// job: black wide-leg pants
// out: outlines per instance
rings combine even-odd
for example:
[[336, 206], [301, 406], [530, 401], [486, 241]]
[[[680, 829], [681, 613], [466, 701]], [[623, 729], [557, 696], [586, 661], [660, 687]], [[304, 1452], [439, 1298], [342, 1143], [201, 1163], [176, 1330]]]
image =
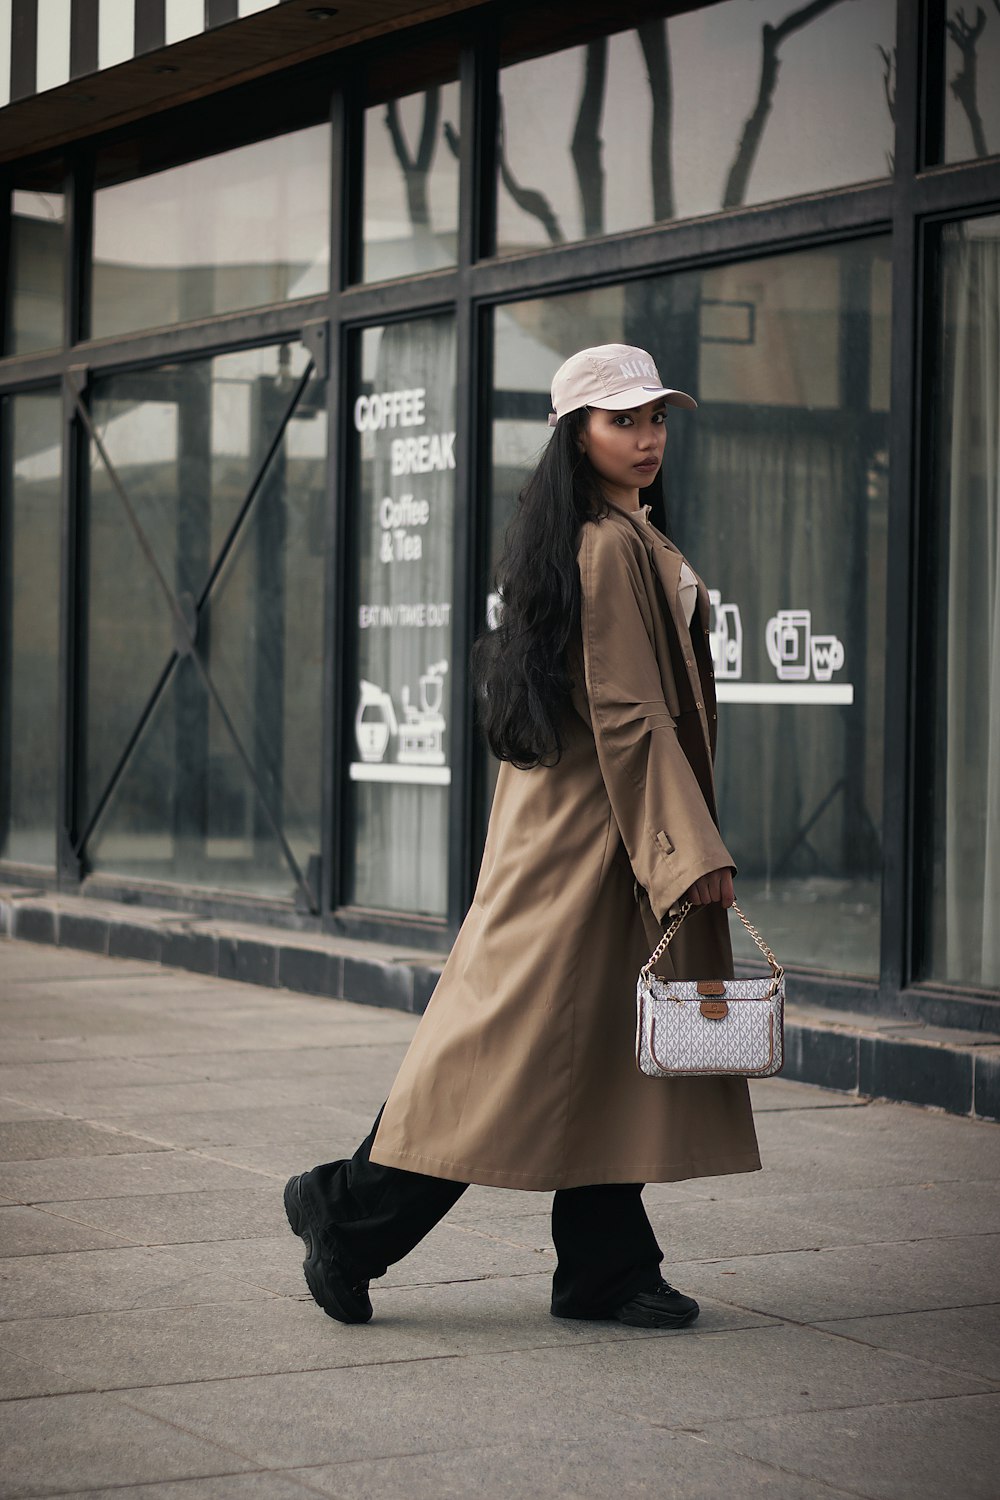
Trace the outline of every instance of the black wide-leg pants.
[[[408, 1254], [454, 1205], [469, 1184], [379, 1165], [369, 1159], [379, 1120], [352, 1158], [319, 1165], [305, 1175], [321, 1217], [320, 1228], [323, 1245], [355, 1284], [375, 1279]], [[585, 1186], [555, 1191], [552, 1208], [552, 1235], [557, 1257], [552, 1293], [552, 1310], [556, 1315], [598, 1318], [609, 1314], [640, 1292], [654, 1290], [659, 1283], [659, 1266], [663, 1258], [641, 1200], [643, 1183]]]

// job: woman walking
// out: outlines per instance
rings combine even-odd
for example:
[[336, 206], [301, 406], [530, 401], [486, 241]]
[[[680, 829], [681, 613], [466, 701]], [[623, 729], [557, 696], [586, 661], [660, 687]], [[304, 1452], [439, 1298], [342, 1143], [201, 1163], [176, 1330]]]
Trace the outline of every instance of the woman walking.
[[732, 975], [727, 909], [733, 902], [733, 863], [717, 827], [713, 780], [716, 716], [706, 590], [674, 545], [651, 525], [640, 497], [662, 467], [668, 407], [696, 408], [692, 397], [662, 385], [650, 354], [621, 344], [583, 350], [561, 365], [552, 382], [551, 442], [522, 492], [499, 571], [503, 608], [498, 628], [477, 643], [473, 664], [485, 730], [501, 766], [474, 900], [383, 1110], [355, 1155], [291, 1178], [284, 1191], [288, 1222], [306, 1244], [305, 1276], [315, 1301], [334, 1319], [362, 1323], [373, 1315], [368, 1284], [411, 1250], [472, 1183], [553, 1192], [552, 1231], [557, 1257], [550, 1311], [560, 1317], [616, 1320], [639, 1327], [680, 1327], [697, 1318], [698, 1304], [662, 1280], [661, 1253], [641, 1200], [643, 1184], [756, 1170], [760, 1167], [746, 1081], [735, 1077], [652, 1079], [639, 1073], [634, 1058], [635, 982], [669, 912], [686, 898], [695, 908], [662, 962], [680, 978]]

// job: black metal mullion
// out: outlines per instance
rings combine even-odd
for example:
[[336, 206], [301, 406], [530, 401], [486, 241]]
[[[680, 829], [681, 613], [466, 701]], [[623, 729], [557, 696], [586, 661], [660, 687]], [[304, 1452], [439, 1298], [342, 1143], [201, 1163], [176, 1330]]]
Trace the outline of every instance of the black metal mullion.
[[326, 918], [342, 901], [344, 882], [343, 833], [346, 792], [343, 786], [345, 689], [344, 676], [346, 619], [343, 605], [350, 561], [346, 547], [346, 358], [345, 339], [340, 320], [341, 292], [351, 268], [353, 226], [357, 221], [358, 170], [359, 153], [355, 145], [360, 104], [353, 90], [344, 85], [335, 91], [331, 104], [331, 172], [330, 287], [328, 303], [329, 366], [326, 393], [328, 448], [325, 529], [324, 590], [322, 618], [322, 740], [320, 857], [321, 867], [320, 913]]
[[914, 183], [918, 163], [921, 95], [919, 68], [922, 17], [918, 5], [902, 4], [898, 7], [895, 172], [893, 194], [890, 446], [887, 543], [885, 658], [895, 669], [885, 672], [880, 992], [892, 1004], [909, 978], [913, 904], [912, 874], [915, 659], [913, 644], [915, 554], [919, 468], [917, 445], [921, 396], [919, 375], [922, 340], [921, 229], [916, 213]]
[[10, 272], [11, 264], [13, 191], [8, 181], [0, 181], [0, 358], [10, 348], [12, 341], [14, 288]]
[[[77, 888], [84, 872], [77, 837], [86, 772], [87, 648], [88, 475], [83, 436], [77, 416], [77, 386], [66, 366], [61, 379], [62, 409], [62, 449], [58, 692], [57, 825], [57, 881], [60, 889]], [[66, 175], [63, 283], [63, 357], [78, 336], [86, 316], [86, 269], [90, 260], [91, 180], [87, 153], [79, 154]]]
[[485, 403], [483, 322], [473, 297], [473, 268], [479, 256], [491, 249], [496, 95], [496, 45], [491, 28], [476, 46], [470, 44], [462, 52], [460, 67], [461, 91], [459, 257], [460, 288], [456, 306], [456, 480], [452, 601], [452, 666], [450, 688], [450, 764], [447, 912], [449, 929], [457, 932], [471, 901], [475, 860], [475, 726], [474, 695], [469, 672], [470, 650], [477, 631], [478, 569], [484, 500], [481, 459]]

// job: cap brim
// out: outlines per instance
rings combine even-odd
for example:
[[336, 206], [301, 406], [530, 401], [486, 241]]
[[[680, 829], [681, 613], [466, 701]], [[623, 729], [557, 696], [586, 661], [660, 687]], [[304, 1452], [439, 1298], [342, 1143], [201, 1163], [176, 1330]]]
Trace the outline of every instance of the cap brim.
[[690, 410], [697, 409], [697, 403], [690, 395], [678, 390], [656, 386], [637, 386], [612, 396], [606, 397], [598, 401], [591, 400], [586, 403], [589, 407], [615, 411], [630, 410], [660, 399], [671, 405]]

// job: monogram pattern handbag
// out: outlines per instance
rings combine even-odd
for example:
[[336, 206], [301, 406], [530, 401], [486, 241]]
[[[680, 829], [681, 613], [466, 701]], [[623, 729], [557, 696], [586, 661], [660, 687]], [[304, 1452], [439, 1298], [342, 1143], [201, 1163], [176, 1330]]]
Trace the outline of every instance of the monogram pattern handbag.
[[708, 980], [666, 980], [651, 972], [691, 909], [686, 901], [640, 972], [637, 984], [637, 1027], [636, 1056], [639, 1069], [651, 1078], [728, 1074], [749, 1077], [767, 1077], [779, 1073], [783, 1064], [784, 971], [767, 945], [736, 903], [733, 909], [771, 966], [772, 974], [763, 978]]

